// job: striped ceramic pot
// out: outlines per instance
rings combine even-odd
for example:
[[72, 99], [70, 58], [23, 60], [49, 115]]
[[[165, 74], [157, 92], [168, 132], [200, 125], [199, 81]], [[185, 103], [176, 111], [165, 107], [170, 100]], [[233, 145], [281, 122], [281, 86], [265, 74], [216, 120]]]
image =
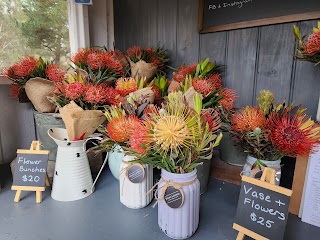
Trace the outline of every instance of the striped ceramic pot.
[[[199, 220], [200, 198], [200, 184], [197, 178], [197, 169], [190, 173], [182, 174], [171, 173], [162, 169], [161, 175], [161, 179], [158, 186], [158, 224], [161, 230], [169, 237], [175, 239], [186, 239], [192, 236], [198, 228]], [[172, 191], [168, 191], [170, 186], [174, 187]]]
[[132, 164], [128, 162], [134, 160], [134, 156], [124, 156], [124, 157], [120, 166], [119, 183], [120, 181], [120, 202], [129, 208], [136, 209], [143, 208], [147, 206], [151, 202], [153, 198], [153, 191], [149, 191], [153, 186], [153, 166], [146, 164]]

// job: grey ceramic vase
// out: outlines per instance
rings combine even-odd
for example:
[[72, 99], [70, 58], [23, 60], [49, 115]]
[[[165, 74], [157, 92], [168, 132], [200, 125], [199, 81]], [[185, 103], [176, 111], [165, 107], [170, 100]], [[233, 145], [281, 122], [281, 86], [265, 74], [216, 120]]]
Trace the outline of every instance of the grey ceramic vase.
[[210, 176], [211, 162], [213, 160], [202, 160], [198, 161], [203, 163], [195, 168], [197, 169], [197, 177], [200, 183], [200, 193], [202, 194], [206, 192], [208, 188], [209, 176]]
[[58, 128], [65, 128], [65, 125], [62, 119], [59, 114], [55, 113], [41, 113], [34, 111], [34, 115], [35, 123], [37, 138], [41, 143], [41, 146], [43, 150], [48, 150], [50, 151], [49, 156], [49, 160], [54, 160], [56, 159], [57, 149], [57, 144], [49, 137], [47, 133], [49, 129]]

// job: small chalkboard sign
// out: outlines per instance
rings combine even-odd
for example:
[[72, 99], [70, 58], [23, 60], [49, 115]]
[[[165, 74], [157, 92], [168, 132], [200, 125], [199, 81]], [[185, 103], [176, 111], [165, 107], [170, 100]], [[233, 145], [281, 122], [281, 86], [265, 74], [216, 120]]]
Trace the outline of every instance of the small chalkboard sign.
[[141, 183], [143, 180], [145, 176], [145, 171], [142, 165], [140, 164], [134, 164], [130, 166], [129, 166], [127, 170], [127, 175], [129, 180], [133, 183]]
[[198, 20], [199, 30], [201, 33], [221, 31], [235, 29], [272, 24], [306, 20], [320, 18], [320, 0], [238, 0], [199, 0], [199, 7]]
[[169, 185], [165, 190], [164, 199], [167, 205], [171, 208], [179, 208], [183, 205], [184, 199], [184, 195], [182, 191], [183, 190], [178, 189], [173, 186], [171, 186]]
[[37, 203], [41, 202], [41, 192], [45, 190], [45, 185], [49, 186], [49, 182], [46, 171], [47, 171], [48, 157], [49, 151], [45, 150], [40, 150], [40, 145], [39, 141], [33, 141], [31, 145], [30, 150], [18, 149], [17, 152], [17, 159], [14, 174], [13, 184], [11, 189], [17, 191], [14, 202], [19, 202], [22, 191], [36, 191], [36, 201]]
[[[233, 228], [239, 231], [241, 234], [249, 236], [255, 239], [264, 239], [281, 240], [283, 238], [288, 216], [288, 209], [292, 192], [291, 190], [263, 181], [243, 176], [235, 222]], [[265, 168], [263, 178], [270, 169], [271, 168]], [[275, 172], [272, 168], [271, 171]], [[273, 180], [274, 178], [274, 172], [273, 174]]]

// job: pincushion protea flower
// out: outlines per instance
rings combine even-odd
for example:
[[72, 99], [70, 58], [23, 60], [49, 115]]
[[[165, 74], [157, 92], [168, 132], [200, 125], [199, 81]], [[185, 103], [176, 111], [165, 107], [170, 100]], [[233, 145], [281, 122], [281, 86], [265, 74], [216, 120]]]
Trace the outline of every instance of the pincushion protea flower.
[[208, 124], [209, 128], [210, 131], [213, 132], [217, 130], [221, 127], [221, 120], [219, 116], [218, 112], [214, 111], [214, 109], [202, 109], [200, 115], [203, 120], [204, 123], [207, 124]]
[[137, 82], [135, 78], [131, 77], [129, 78], [120, 78], [117, 80], [115, 89], [119, 92], [121, 96], [125, 96], [132, 92], [138, 90]]
[[218, 104], [223, 107], [223, 108], [227, 110], [232, 110], [230, 109], [234, 108], [236, 100], [237, 100], [237, 96], [236, 92], [232, 89], [227, 88], [223, 88], [219, 93], [219, 96], [222, 96], [222, 99], [218, 101]]
[[91, 51], [91, 50], [86, 48], [82, 48], [78, 50], [76, 54], [75, 54], [71, 57], [71, 61], [75, 64], [79, 66], [80, 65], [82, 64], [85, 65], [87, 64], [87, 58]]
[[103, 84], [97, 85], [88, 84], [86, 87], [85, 91], [85, 95], [84, 100], [89, 103], [96, 104], [102, 103], [100, 104], [102, 104], [106, 102], [106, 94], [105, 96], [106, 90], [106, 86], [102, 85]]
[[155, 99], [157, 99], [161, 98], [162, 94], [161, 96], [161, 91], [160, 90], [157, 86], [153, 85], [151, 89], [154, 93], [155, 95]]
[[292, 116], [289, 111], [284, 110], [284, 113], [272, 112], [268, 117], [266, 126], [270, 131], [268, 136], [273, 145], [277, 148], [277, 150], [283, 153], [283, 155], [295, 157], [298, 155], [305, 155], [309, 153], [315, 143], [319, 143], [320, 139], [320, 127], [306, 115], [299, 112]]
[[19, 77], [25, 77], [33, 73], [35, 70], [38, 64], [38, 60], [36, 59], [32, 56], [25, 56], [18, 62], [11, 67], [13, 71], [14, 75], [18, 76]]
[[119, 117], [115, 117], [111, 119], [107, 126], [107, 132], [110, 138], [115, 141], [121, 143], [125, 142], [129, 140], [134, 130], [140, 128], [141, 126], [141, 121], [135, 116], [121, 116]]
[[237, 132], [255, 131], [253, 130], [256, 128], [264, 128], [265, 126], [266, 121], [265, 116], [263, 112], [260, 108], [249, 106], [245, 107], [247, 108], [243, 108], [238, 111], [232, 116], [231, 121], [231, 128]]
[[86, 89], [84, 85], [82, 83], [78, 82], [74, 82], [67, 85], [66, 86], [64, 90], [65, 95], [67, 98], [71, 100], [75, 100], [81, 98], [83, 94], [84, 94]]
[[222, 83], [221, 74], [217, 73], [214, 74], [206, 78], [209, 83], [210, 81], [210, 84], [214, 86], [215, 89], [218, 89], [223, 87]]
[[105, 90], [105, 93], [106, 103], [112, 105], [119, 105], [121, 102], [123, 98], [121, 96], [119, 92], [115, 89], [111, 87], [107, 87]]
[[18, 97], [21, 87], [20, 87], [16, 85], [11, 85], [10, 96], [15, 97], [13, 98], [18, 98]]
[[320, 31], [317, 31], [312, 34], [308, 36], [308, 39], [306, 43], [306, 48], [305, 50], [307, 54], [312, 55], [313, 55], [320, 52]]
[[129, 144], [131, 148], [132, 149], [137, 152], [143, 154], [145, 154], [147, 151], [146, 147], [147, 148], [150, 142], [149, 136], [150, 130], [149, 128], [143, 125], [140, 126], [140, 127], [134, 130], [130, 138]]
[[136, 58], [140, 59], [142, 55], [142, 49], [138, 46], [133, 46], [127, 50], [127, 54], [131, 60], [131, 58]]
[[173, 74], [172, 80], [179, 82], [183, 82], [185, 79], [187, 75], [194, 75], [195, 71], [196, 73], [197, 64], [192, 64], [188, 66], [186, 66], [184, 65], [179, 67], [176, 73], [175, 71]]
[[46, 68], [46, 74], [49, 80], [53, 81], [54, 82], [59, 82], [63, 81], [64, 78], [65, 80], [66, 70], [57, 64], [48, 64]]
[[207, 95], [208, 95], [216, 90], [215, 86], [212, 84], [206, 79], [194, 78], [192, 81], [192, 85], [196, 91], [206, 96]]

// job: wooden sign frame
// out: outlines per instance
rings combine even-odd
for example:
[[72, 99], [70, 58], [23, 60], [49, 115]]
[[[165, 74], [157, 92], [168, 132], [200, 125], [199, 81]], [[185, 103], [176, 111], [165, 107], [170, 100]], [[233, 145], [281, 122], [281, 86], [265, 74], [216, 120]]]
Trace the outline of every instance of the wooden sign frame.
[[[244, 181], [264, 188], [273, 191], [280, 193], [287, 196], [291, 196], [292, 194], [292, 190], [281, 187], [275, 185], [275, 175], [276, 173], [274, 169], [269, 168], [265, 168], [261, 177], [260, 180], [245, 176], [242, 176], [242, 181]], [[239, 232], [237, 236], [236, 240], [243, 240], [245, 236], [248, 236], [254, 239], [259, 240], [268, 240], [268, 238], [266, 238], [246, 228], [245, 228], [238, 224], [234, 223], [233, 228]]]
[[[15, 190], [16, 192], [14, 200], [14, 202], [19, 202], [20, 200], [22, 191], [35, 191], [36, 193], [36, 203], [41, 203], [42, 201], [42, 192], [45, 191], [45, 187], [22, 186], [20, 186], [12, 185], [11, 190]], [[38, 141], [33, 141], [31, 145], [29, 150], [23, 149], [19, 149], [18, 148], [17, 153], [26, 154], [49, 154], [49, 151], [47, 150], [40, 150], [40, 142]], [[46, 174], [45, 181], [45, 185], [48, 186], [50, 186], [50, 182], [47, 173]]]
[[204, 0], [199, 0], [198, 11], [198, 29], [199, 33], [203, 33], [216, 32], [228, 30], [238, 29], [259, 26], [268, 25], [282, 23], [292, 22], [296, 21], [316, 19], [320, 18], [320, 11], [311, 12], [305, 13], [294, 14], [276, 17], [266, 18], [254, 20], [240, 22], [234, 23], [215, 26], [204, 27], [203, 25], [203, 21], [204, 15], [203, 17], [204, 9]]

